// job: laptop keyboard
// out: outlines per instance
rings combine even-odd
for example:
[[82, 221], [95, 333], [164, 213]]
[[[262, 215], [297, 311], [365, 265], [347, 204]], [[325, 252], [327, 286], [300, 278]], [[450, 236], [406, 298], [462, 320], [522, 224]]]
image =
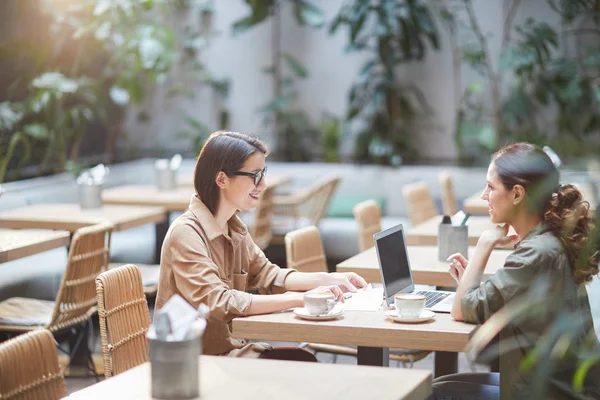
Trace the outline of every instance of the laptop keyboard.
[[426, 297], [426, 301], [425, 308], [430, 308], [437, 304], [449, 296], [449, 293], [438, 292], [426, 291], [420, 291], [416, 292], [412, 292], [415, 294], [420, 294], [425, 296]]

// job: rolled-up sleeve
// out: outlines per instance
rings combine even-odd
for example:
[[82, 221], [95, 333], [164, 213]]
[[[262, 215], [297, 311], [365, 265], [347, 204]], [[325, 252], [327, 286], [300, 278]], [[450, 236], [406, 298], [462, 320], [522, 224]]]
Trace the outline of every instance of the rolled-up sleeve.
[[280, 294], [285, 292], [285, 281], [288, 275], [296, 271], [295, 269], [283, 269], [269, 261], [262, 250], [255, 244], [254, 244], [248, 234], [246, 244], [250, 261], [249, 266], [249, 288], [257, 290], [264, 294]]
[[464, 322], [483, 323], [493, 314], [503, 307], [507, 303], [516, 297], [525, 293], [535, 278], [534, 263], [531, 261], [534, 255], [529, 253], [528, 249], [523, 249], [523, 251], [516, 251], [507, 257], [504, 268], [499, 270], [492, 276], [478, 287], [468, 290], [463, 296], [461, 300], [461, 308]]
[[210, 318], [229, 323], [234, 317], [245, 316], [252, 300], [252, 294], [232, 289], [220, 279], [218, 266], [211, 260], [206, 245], [192, 227], [187, 225], [181, 225], [174, 228], [171, 234], [170, 242], [178, 244], [171, 247], [171, 257], [170, 262], [177, 287], [186, 300], [196, 309], [202, 302], [210, 308]]

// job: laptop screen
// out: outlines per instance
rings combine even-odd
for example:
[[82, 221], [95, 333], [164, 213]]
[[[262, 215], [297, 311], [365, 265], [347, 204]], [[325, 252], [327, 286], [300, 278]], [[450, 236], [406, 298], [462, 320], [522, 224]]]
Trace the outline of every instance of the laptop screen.
[[402, 225], [398, 225], [375, 235], [375, 241], [386, 299], [389, 305], [393, 300], [393, 296], [400, 291], [407, 292], [412, 292], [414, 289], [409, 263], [403, 229]]

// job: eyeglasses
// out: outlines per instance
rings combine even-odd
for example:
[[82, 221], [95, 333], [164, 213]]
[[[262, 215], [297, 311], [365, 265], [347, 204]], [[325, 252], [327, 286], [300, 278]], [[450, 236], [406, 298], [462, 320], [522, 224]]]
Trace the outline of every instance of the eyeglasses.
[[262, 180], [266, 175], [267, 169], [266, 165], [265, 168], [262, 170], [255, 172], [246, 172], [240, 171], [232, 172], [231, 175], [242, 176], [248, 176], [253, 178], [255, 187], [256, 186], [258, 186]]

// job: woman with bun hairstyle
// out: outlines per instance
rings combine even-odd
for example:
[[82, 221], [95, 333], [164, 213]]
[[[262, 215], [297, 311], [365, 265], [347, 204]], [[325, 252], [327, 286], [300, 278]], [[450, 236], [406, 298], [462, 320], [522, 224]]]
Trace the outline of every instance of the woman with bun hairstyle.
[[[230, 322], [236, 317], [277, 312], [294, 307], [303, 307], [303, 292], [310, 291], [331, 293], [343, 303], [343, 292], [367, 286], [365, 280], [353, 273], [304, 273], [289, 269], [282, 269], [270, 262], [262, 251], [253, 241], [246, 227], [236, 214], [240, 211], [253, 211], [257, 206], [261, 192], [266, 186], [266, 165], [267, 148], [259, 139], [238, 133], [218, 131], [212, 134], [205, 143], [198, 157], [194, 172], [195, 193], [191, 199], [189, 209], [171, 224], [162, 247], [160, 271], [156, 308], [160, 309], [172, 295], [178, 294], [194, 307], [205, 304], [211, 309], [203, 339], [204, 354], [317, 361], [313, 354], [301, 348], [274, 348], [266, 343], [249, 343], [244, 340], [232, 337]], [[252, 294], [247, 290], [257, 291], [261, 294]]]
[[[493, 155], [487, 174], [487, 183], [481, 197], [489, 203], [489, 216], [498, 227], [482, 233], [471, 260], [467, 260], [462, 254], [454, 254], [447, 259], [451, 262], [449, 270], [459, 284], [451, 313], [455, 320], [481, 324], [510, 302], [518, 302], [537, 279], [544, 276], [550, 284], [549, 296], [561, 296], [560, 305], [574, 315], [580, 316], [583, 330], [575, 332], [575, 342], [579, 343], [592, 337], [593, 346], [598, 346], [585, 285], [598, 273], [598, 254], [597, 247], [587, 259], [582, 249], [588, 245], [591, 228], [589, 205], [574, 185], [559, 185], [559, 171], [540, 147], [526, 143], [517, 143], [506, 146]], [[444, 376], [434, 380], [434, 393], [431, 399], [498, 399], [527, 399], [531, 397], [532, 374], [520, 370], [521, 363], [551, 325], [557, 310], [549, 310], [530, 318], [511, 322], [500, 334], [500, 373], [458, 374]], [[600, 365], [596, 364], [587, 374], [583, 393], [576, 392], [572, 387], [573, 377], [577, 367], [577, 360], [569, 359], [554, 366], [546, 387], [546, 399], [600, 399]], [[490, 255], [495, 246], [515, 244], [513, 253], [507, 257], [504, 267], [486, 281], [480, 282]], [[516, 234], [508, 235], [511, 226]]]

